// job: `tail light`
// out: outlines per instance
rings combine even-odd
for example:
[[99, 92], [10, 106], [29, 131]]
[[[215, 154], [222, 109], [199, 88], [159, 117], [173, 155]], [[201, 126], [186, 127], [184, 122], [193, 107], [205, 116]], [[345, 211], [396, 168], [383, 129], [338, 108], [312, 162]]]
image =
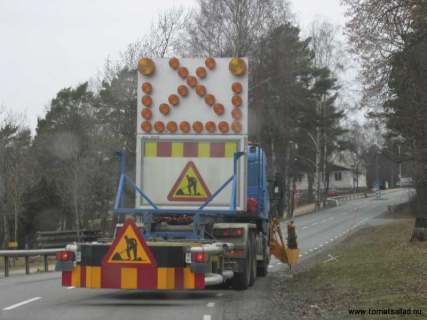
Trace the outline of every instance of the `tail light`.
[[215, 229], [214, 232], [214, 236], [217, 237], [239, 237], [243, 236], [243, 229], [241, 228], [235, 228], [233, 229]]
[[210, 255], [206, 253], [192, 253], [191, 256], [191, 261], [194, 262], [208, 262], [210, 259]]
[[59, 261], [73, 261], [74, 259], [74, 252], [70, 251], [61, 251], [56, 253], [56, 259]]

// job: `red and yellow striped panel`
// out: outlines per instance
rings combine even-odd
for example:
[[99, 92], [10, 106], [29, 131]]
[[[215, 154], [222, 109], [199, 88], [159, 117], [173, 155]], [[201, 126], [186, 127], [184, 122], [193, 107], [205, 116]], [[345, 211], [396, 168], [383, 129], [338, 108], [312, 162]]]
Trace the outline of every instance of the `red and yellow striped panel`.
[[71, 272], [66, 271], [62, 272], [62, 286], [68, 286], [94, 288], [134, 289], [174, 290], [181, 289], [205, 289], [205, 274], [197, 274], [191, 273], [190, 268], [149, 268], [145, 269], [131, 268], [104, 267], [84, 266], [75, 266]]
[[145, 157], [188, 157], [211, 158], [233, 158], [234, 154], [237, 150], [237, 142], [145, 142], [145, 148], [144, 153]]

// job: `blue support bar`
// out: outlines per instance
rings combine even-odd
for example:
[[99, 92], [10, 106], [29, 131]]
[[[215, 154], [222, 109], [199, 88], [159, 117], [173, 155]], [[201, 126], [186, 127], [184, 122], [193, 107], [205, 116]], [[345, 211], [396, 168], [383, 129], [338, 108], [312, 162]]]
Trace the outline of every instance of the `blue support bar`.
[[142, 192], [135, 184], [126, 174], [125, 177], [126, 181], [130, 183], [133, 188], [155, 209], [158, 209], [158, 207]]
[[[234, 153], [234, 158], [233, 175], [210, 197], [197, 209], [188, 209], [184, 210], [180, 209], [159, 209], [129, 177], [125, 173], [125, 156], [123, 152], [115, 152], [121, 158], [121, 175], [114, 210], [115, 213], [142, 213], [144, 216], [144, 221], [146, 229], [146, 234], [143, 236], [147, 238], [154, 236], [170, 238], [201, 239], [204, 237], [205, 226], [200, 224], [200, 214], [229, 215], [236, 215], [237, 173], [237, 162], [244, 153], [245, 152], [238, 152]], [[159, 214], [180, 215], [184, 214], [193, 215], [193, 234], [176, 232], [152, 232], [151, 227], [153, 219], [153, 214]], [[124, 198], [125, 200], [124, 185], [126, 180], [152, 207], [152, 209], [139, 209], [135, 208], [129, 209], [125, 208]], [[205, 210], [204, 208], [222, 191], [227, 187], [230, 182], [233, 182], [231, 199], [230, 210], [219, 210], [211, 209]]]
[[[114, 209], [115, 210], [119, 209], [119, 203], [122, 197], [122, 190], [124, 187], [124, 174], [121, 174], [118, 190], [116, 197], [116, 199]], [[121, 203], [121, 207], [124, 207], [123, 202], [122, 200]]]

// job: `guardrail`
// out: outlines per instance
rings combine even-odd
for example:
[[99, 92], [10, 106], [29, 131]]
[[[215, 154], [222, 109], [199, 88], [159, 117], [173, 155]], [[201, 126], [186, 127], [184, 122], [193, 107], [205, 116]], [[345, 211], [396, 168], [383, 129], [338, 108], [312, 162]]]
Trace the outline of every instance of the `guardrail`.
[[48, 270], [48, 256], [55, 256], [58, 251], [65, 250], [63, 249], [45, 249], [41, 250], [4, 250], [0, 251], [0, 256], [4, 257], [5, 273], [5, 277], [9, 277], [9, 257], [25, 257], [25, 266], [26, 274], [30, 274], [29, 257], [36, 256], [44, 256], [44, 268], [46, 273]]
[[339, 196], [334, 197], [330, 197], [326, 200], [338, 201], [337, 202], [348, 200], [352, 200], [362, 198], [368, 198], [368, 195], [364, 193], [361, 193], [357, 194], [351, 194]]

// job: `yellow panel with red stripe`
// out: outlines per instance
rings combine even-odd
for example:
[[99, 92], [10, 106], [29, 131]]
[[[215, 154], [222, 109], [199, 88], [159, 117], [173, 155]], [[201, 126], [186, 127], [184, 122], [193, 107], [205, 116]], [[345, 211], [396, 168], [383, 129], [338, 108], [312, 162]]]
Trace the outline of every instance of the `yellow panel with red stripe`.
[[216, 158], [233, 158], [235, 152], [237, 152], [237, 142], [145, 142], [144, 155], [146, 157], [183, 157]]
[[136, 289], [174, 290], [181, 289], [205, 289], [205, 275], [200, 273], [192, 273], [189, 267], [181, 268], [140, 268], [85, 266], [75, 266], [72, 271], [66, 271], [62, 272], [62, 286], [68, 286], [92, 288]]

